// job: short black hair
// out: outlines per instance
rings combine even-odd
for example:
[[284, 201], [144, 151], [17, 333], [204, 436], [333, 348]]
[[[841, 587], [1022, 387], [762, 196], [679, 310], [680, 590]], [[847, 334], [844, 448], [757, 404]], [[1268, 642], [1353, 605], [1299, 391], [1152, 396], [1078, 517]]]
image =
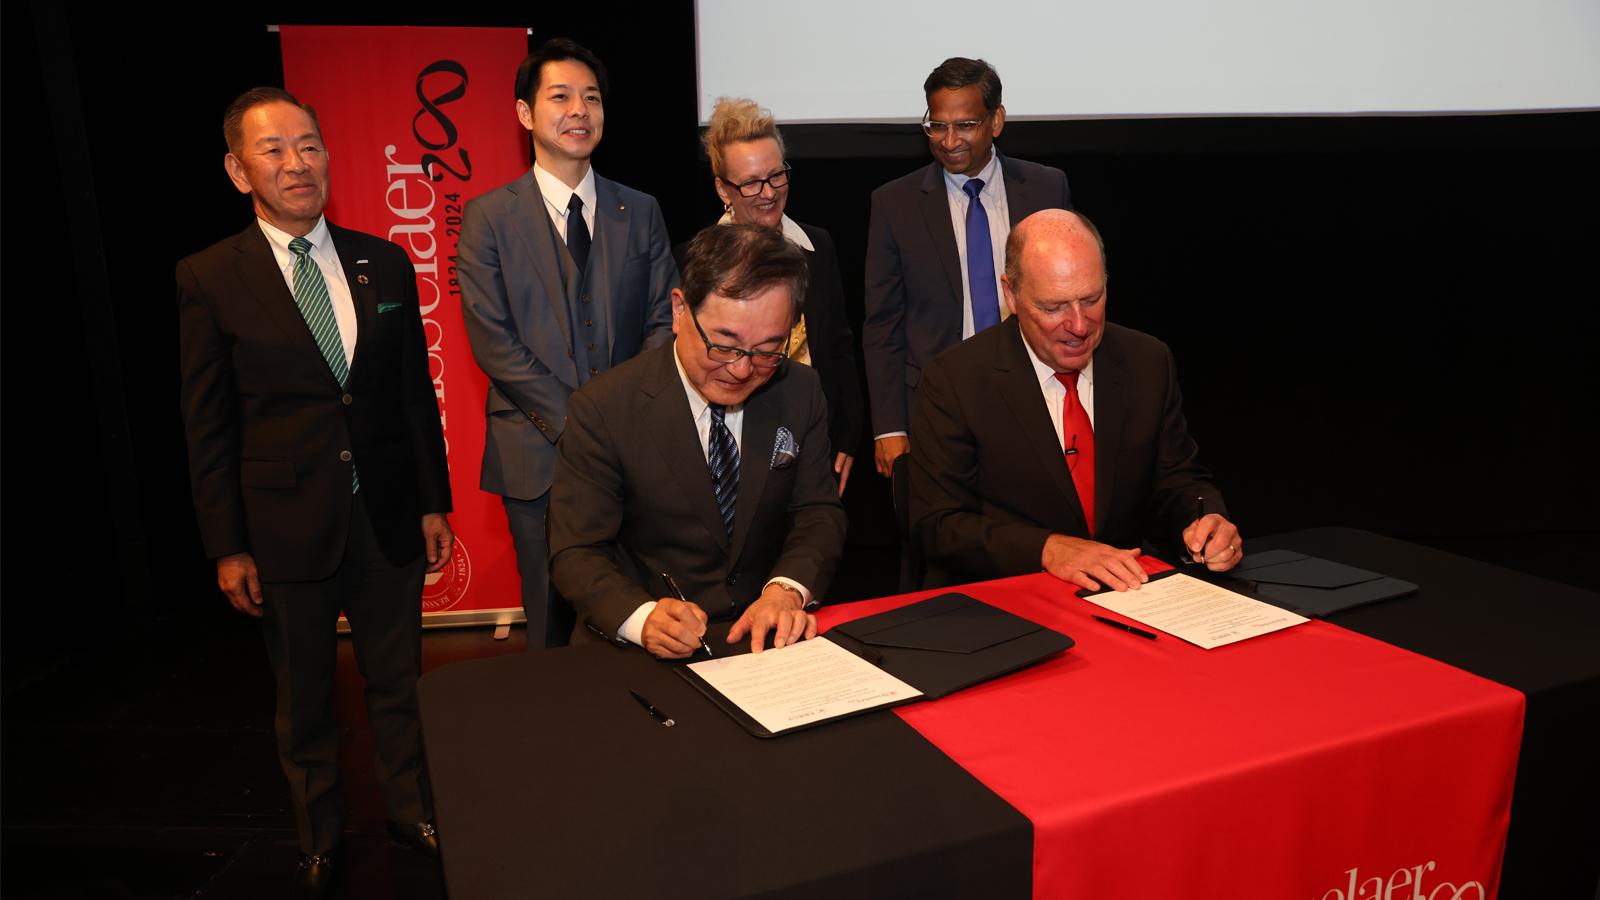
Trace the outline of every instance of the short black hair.
[[925, 97], [930, 98], [933, 93], [942, 89], [958, 89], [973, 85], [979, 86], [985, 110], [993, 114], [1002, 104], [1002, 84], [997, 72], [992, 65], [981, 59], [972, 59], [961, 57], [951, 57], [943, 62], [930, 73], [924, 84]]
[[608, 81], [605, 66], [594, 53], [569, 38], [557, 37], [548, 40], [537, 50], [526, 57], [519, 66], [515, 81], [516, 98], [532, 105], [539, 86], [543, 65], [550, 62], [573, 60], [588, 66], [595, 75], [602, 101], [606, 100], [609, 94]]
[[700, 231], [690, 243], [684, 257], [681, 288], [691, 310], [698, 312], [711, 292], [732, 300], [748, 299], [778, 284], [786, 284], [791, 291], [792, 310], [791, 323], [800, 318], [808, 284], [808, 267], [803, 251], [775, 229], [745, 224], [710, 225]]
[[284, 89], [269, 86], [251, 88], [233, 100], [225, 111], [223, 121], [224, 138], [229, 151], [237, 156], [242, 151], [243, 131], [242, 120], [246, 113], [254, 107], [278, 102], [290, 103], [307, 113], [320, 138], [320, 122], [316, 112], [310, 105], [301, 101]]

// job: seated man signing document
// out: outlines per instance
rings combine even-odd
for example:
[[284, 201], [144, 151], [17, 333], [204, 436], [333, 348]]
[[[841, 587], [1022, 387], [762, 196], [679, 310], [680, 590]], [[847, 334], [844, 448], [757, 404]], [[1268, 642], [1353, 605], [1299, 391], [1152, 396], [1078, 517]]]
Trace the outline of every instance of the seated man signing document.
[[[807, 266], [803, 254], [776, 230], [741, 224], [706, 228], [692, 241], [685, 256], [682, 287], [671, 292], [673, 343], [642, 354], [591, 381], [574, 394], [558, 454], [549, 518], [552, 581], [578, 612], [574, 643], [594, 636], [642, 646], [658, 658], [683, 658], [700, 651], [708, 621], [735, 619], [727, 641], [748, 640], [758, 653], [769, 633], [778, 647], [816, 636], [816, 621], [808, 612], [831, 582], [841, 554], [847, 524], [831, 469], [826, 403], [815, 370], [786, 361], [787, 341], [805, 295]], [[687, 600], [679, 600], [661, 575], [670, 575]]]
[[1007, 239], [1003, 289], [1014, 316], [942, 354], [924, 373], [914, 419], [910, 495], [911, 520], [928, 560], [927, 587], [1043, 571], [1090, 588], [1136, 589], [1148, 579], [1137, 559], [1142, 541], [1180, 546], [1215, 572], [1234, 568], [1243, 546], [1187, 430], [1171, 351], [1150, 335], [1106, 322], [1107, 280], [1103, 242], [1089, 219], [1066, 210], [1043, 210], [1020, 222]]

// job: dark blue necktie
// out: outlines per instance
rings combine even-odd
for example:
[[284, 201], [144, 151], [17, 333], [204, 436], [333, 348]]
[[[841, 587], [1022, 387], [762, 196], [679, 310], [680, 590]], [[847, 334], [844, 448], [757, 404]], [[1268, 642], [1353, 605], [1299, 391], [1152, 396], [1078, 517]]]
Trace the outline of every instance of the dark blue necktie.
[[974, 178], [967, 181], [962, 188], [970, 198], [965, 221], [968, 277], [972, 309], [974, 334], [999, 323], [998, 298], [988, 215], [979, 197], [984, 184], [983, 180]]
[[566, 234], [567, 244], [581, 279], [586, 271], [587, 261], [591, 245], [591, 237], [583, 215], [583, 199], [575, 192], [569, 197]]
[[708, 467], [712, 481], [715, 498], [723, 520], [726, 534], [730, 542], [733, 534], [737, 491], [740, 474], [740, 461], [738, 448], [725, 422], [725, 409], [722, 405], [710, 404], [711, 424], [708, 443]]

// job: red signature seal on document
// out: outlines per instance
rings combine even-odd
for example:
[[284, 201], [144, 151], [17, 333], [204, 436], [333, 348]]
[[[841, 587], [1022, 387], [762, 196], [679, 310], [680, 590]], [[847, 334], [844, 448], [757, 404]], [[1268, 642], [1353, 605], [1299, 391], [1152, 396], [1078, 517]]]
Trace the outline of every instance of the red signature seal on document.
[[441, 571], [425, 575], [422, 593], [422, 612], [433, 613], [449, 610], [461, 601], [467, 591], [471, 578], [471, 562], [463, 541], [457, 535], [449, 562]]

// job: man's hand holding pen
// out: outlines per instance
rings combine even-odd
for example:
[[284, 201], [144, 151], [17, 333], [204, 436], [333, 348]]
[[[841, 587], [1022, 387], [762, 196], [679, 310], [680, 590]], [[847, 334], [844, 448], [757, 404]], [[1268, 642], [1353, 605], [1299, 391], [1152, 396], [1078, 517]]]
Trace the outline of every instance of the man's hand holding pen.
[[1182, 541], [1193, 562], [1202, 563], [1211, 571], [1227, 571], [1237, 566], [1243, 556], [1242, 539], [1233, 523], [1216, 513], [1205, 514], [1203, 498], [1196, 498], [1196, 518], [1183, 532]]
[[672, 598], [660, 598], [640, 629], [643, 647], [655, 657], [667, 659], [687, 658], [703, 648], [702, 637], [706, 631], [708, 616], [697, 604]]

